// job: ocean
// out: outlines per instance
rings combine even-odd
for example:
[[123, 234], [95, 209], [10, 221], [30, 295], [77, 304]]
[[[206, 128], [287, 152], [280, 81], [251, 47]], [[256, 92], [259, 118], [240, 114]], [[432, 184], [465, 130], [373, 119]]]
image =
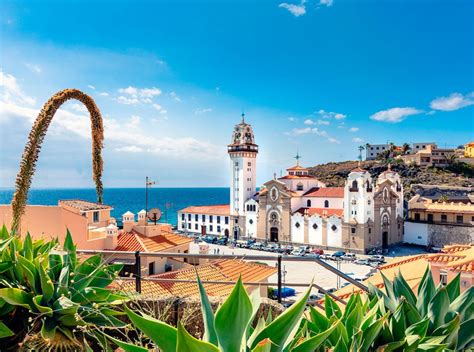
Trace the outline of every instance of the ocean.
[[[206, 205], [229, 204], [230, 188], [161, 188], [155, 187], [148, 190], [148, 209], [159, 208], [163, 214], [160, 222], [166, 222], [177, 225], [177, 211], [191, 205]], [[126, 211], [130, 211], [136, 214], [141, 210], [145, 208], [145, 189], [141, 188], [109, 188], [104, 190], [104, 204], [109, 205], [113, 207], [111, 214], [117, 221], [120, 226], [122, 216]], [[28, 204], [37, 205], [57, 205], [59, 200], [72, 199], [80, 199], [90, 201], [96, 201], [95, 189], [33, 189], [29, 191]], [[7, 204], [11, 203], [14, 189], [0, 189], [0, 204]]]

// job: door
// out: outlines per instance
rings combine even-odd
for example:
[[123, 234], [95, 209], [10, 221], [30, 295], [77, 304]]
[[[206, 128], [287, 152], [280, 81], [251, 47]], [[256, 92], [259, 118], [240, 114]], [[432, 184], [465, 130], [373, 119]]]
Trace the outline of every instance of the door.
[[270, 241], [273, 242], [278, 242], [278, 228], [276, 227], [272, 227], [270, 230]]
[[201, 225], [201, 235], [205, 236], [206, 234], [206, 227], [205, 225]]
[[227, 229], [225, 229], [224, 234], [224, 235], [227, 239], [229, 236], [229, 230]]
[[388, 247], [388, 232], [383, 232], [382, 239], [382, 246], [384, 249]]

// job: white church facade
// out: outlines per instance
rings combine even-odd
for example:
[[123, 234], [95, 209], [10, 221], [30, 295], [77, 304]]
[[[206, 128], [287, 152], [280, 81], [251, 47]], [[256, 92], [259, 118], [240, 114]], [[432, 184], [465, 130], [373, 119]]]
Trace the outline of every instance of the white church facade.
[[298, 155], [296, 165], [287, 169], [287, 175], [267, 181], [257, 193], [256, 184], [256, 163], [258, 149], [252, 128], [242, 117], [242, 121], [234, 127], [231, 144], [227, 146], [231, 164], [230, 205], [194, 206], [183, 209], [178, 212], [178, 230], [197, 233], [225, 236], [235, 239], [254, 238], [268, 242], [304, 244], [330, 249], [342, 249], [355, 252], [362, 252], [375, 247], [385, 247], [403, 241], [403, 188], [399, 175], [389, 168], [374, 181], [369, 172], [360, 168], [354, 169], [349, 173], [344, 187], [328, 187], [322, 182], [310, 174], [308, 169], [300, 165]]

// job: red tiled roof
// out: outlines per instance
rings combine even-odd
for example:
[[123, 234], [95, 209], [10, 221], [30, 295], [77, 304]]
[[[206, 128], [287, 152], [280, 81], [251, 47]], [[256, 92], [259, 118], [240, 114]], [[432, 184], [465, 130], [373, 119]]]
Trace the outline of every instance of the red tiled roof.
[[279, 180], [286, 179], [317, 179], [313, 176], [309, 175], [288, 175], [278, 178]]
[[448, 265], [447, 266], [450, 270], [458, 272], [471, 273], [473, 272], [474, 264], [474, 260], [472, 257], [464, 260], [460, 260], [456, 261], [455, 262]]
[[[184, 280], [196, 280], [196, 272], [202, 281], [231, 281], [236, 282], [241, 275], [243, 282], [261, 282], [265, 280], [276, 272], [276, 268], [271, 266], [238, 260], [222, 260], [190, 268], [186, 268], [171, 272], [149, 276], [157, 278]], [[142, 280], [142, 295], [148, 296], [167, 295], [171, 295], [181, 297], [194, 296], [199, 294], [197, 283], [183, 282], [159, 281], [152, 281]], [[204, 283], [205, 290], [209, 296], [224, 296], [229, 294], [233, 288], [233, 285], [211, 283], [213, 284]], [[133, 282], [126, 281], [120, 288], [126, 291], [135, 291], [135, 287]]]
[[315, 187], [307, 191], [303, 196], [312, 197], [335, 198], [343, 198], [344, 196], [344, 187], [325, 187], [321, 188]]
[[306, 170], [308, 169], [299, 165], [296, 165], [292, 167], [286, 169], [287, 171], [290, 170]]
[[115, 250], [120, 251], [138, 251], [155, 252], [164, 251], [174, 247], [193, 242], [193, 240], [189, 238], [172, 233], [168, 233], [151, 237], [145, 236], [133, 230], [130, 232], [124, 232], [118, 235], [118, 244]]
[[327, 208], [311, 208], [303, 207], [295, 211], [304, 215], [305, 211], [307, 211], [307, 214], [311, 216], [312, 215], [318, 215], [328, 217], [334, 216], [338, 217], [342, 217], [343, 215], [343, 209]]
[[214, 215], [230, 215], [230, 205], [226, 204], [227, 205], [221, 205], [199, 206], [190, 206], [179, 211], [181, 213], [205, 214]]
[[353, 172], [366, 172], [368, 171], [359, 167], [356, 168], [350, 171]]

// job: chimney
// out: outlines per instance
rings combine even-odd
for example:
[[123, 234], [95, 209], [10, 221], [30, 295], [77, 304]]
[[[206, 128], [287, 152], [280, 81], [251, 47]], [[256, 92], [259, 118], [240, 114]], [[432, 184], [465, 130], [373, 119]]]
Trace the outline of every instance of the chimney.
[[145, 210], [142, 209], [137, 215], [138, 215], [138, 226], [146, 226], [147, 222], [146, 215], [147, 214]]
[[133, 228], [135, 224], [134, 218], [134, 214], [129, 211], [128, 211], [122, 215], [123, 228], [124, 232], [130, 232]]
[[118, 228], [113, 222], [106, 227], [106, 232], [105, 249], [109, 250], [113, 250], [117, 247], [118, 243]]

